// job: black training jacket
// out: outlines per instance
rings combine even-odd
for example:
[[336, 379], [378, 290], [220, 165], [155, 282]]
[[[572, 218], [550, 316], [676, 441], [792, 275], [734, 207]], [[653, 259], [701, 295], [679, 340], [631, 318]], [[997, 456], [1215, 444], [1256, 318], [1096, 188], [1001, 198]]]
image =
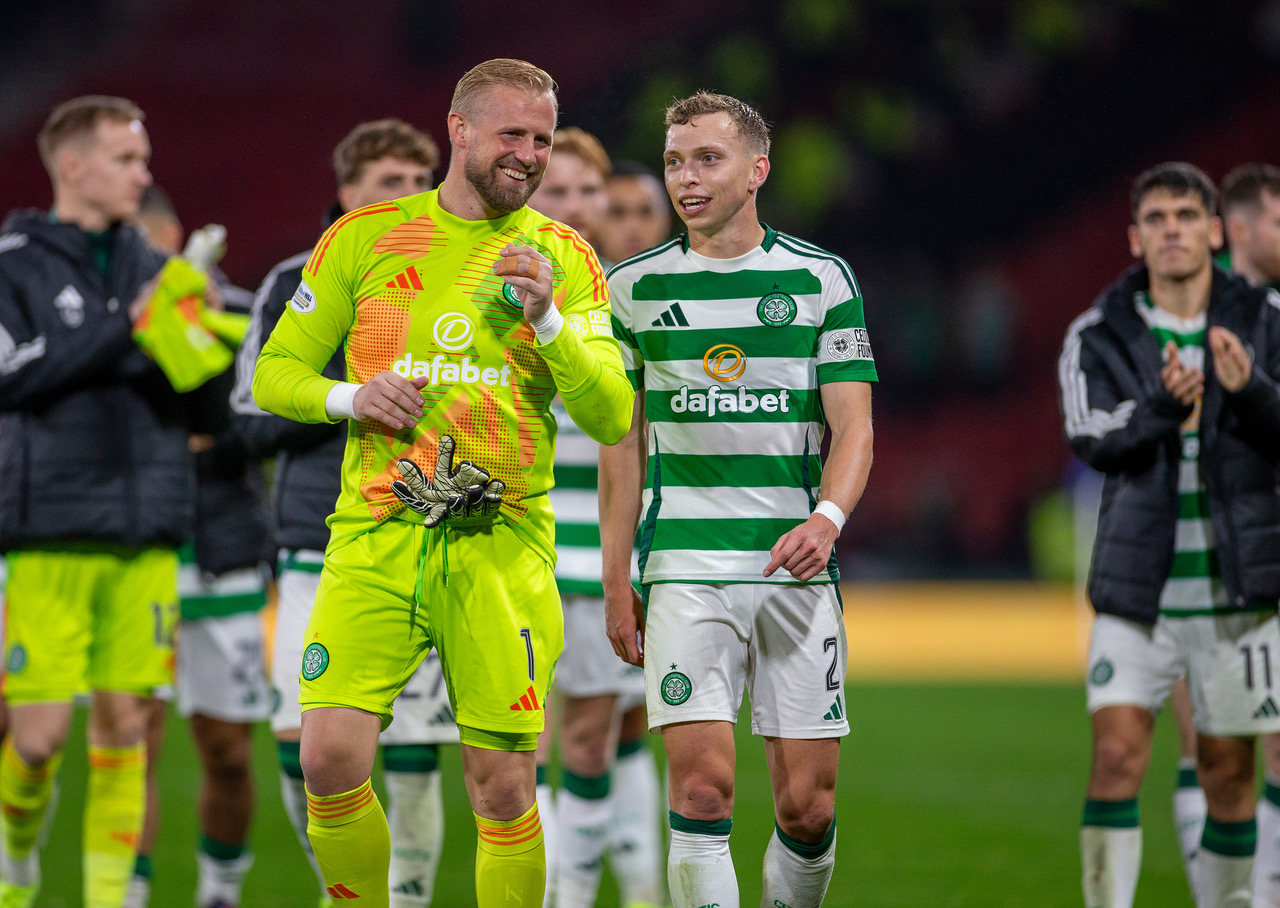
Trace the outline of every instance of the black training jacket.
[[[197, 486], [194, 544], [196, 562], [202, 574], [220, 575], [232, 570], [256, 567], [266, 558], [274, 560], [273, 553], [268, 550], [268, 519], [266, 491], [261, 460], [253, 454], [233, 425], [228, 403], [235, 381], [236, 369], [234, 365], [204, 385], [211, 408], [206, 431], [213, 439], [213, 446], [195, 455]], [[254, 295], [240, 288], [223, 283], [222, 292], [227, 311], [248, 315]]]
[[[344, 421], [337, 424], [303, 424], [263, 411], [254, 402], [251, 391], [253, 372], [259, 353], [301, 281], [302, 272], [309, 255], [309, 250], [279, 263], [265, 278], [255, 297], [249, 329], [237, 355], [237, 379], [231, 400], [234, 426], [253, 454], [262, 457], [276, 456], [273, 508], [275, 542], [280, 548], [325, 550], [330, 535], [325, 521], [333, 511], [341, 486], [341, 469], [348, 432]], [[337, 380], [347, 379], [343, 352], [340, 348], [323, 370], [324, 376]]]
[[167, 258], [131, 227], [115, 226], [111, 271], [105, 282], [95, 265], [84, 233], [76, 225], [52, 223], [44, 211], [11, 212], [0, 231], [0, 551], [66, 541], [85, 541], [128, 546], [161, 545], [178, 547], [190, 532], [193, 509], [193, 472], [186, 439], [193, 417], [192, 396], [176, 394], [161, 371], [133, 342], [128, 308], [144, 282], [156, 274]]
[[[1161, 382], [1162, 350], [1136, 309], [1136, 301], [1149, 284], [1146, 268], [1138, 265], [1127, 272], [1069, 327], [1057, 368], [1066, 437], [1074, 452], [1105, 477], [1088, 591], [1095, 610], [1153, 625], [1158, 618], [1160, 594], [1172, 564], [1177, 511], [1177, 482], [1181, 449], [1180, 423], [1192, 412], [1170, 396]], [[1212, 355], [1206, 349], [1200, 435], [1200, 454], [1223, 579], [1232, 603], [1241, 607], [1280, 598], [1280, 387], [1280, 295], [1214, 267], [1207, 324], [1231, 329], [1254, 355], [1252, 378], [1239, 393], [1228, 394], [1215, 378]]]

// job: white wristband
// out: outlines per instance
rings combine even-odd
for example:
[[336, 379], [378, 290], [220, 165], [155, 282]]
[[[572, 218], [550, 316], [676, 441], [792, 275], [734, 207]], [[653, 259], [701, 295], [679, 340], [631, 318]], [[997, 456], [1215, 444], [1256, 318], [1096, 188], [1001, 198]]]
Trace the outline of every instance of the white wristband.
[[558, 308], [550, 304], [544, 314], [530, 323], [540, 343], [549, 343], [558, 335], [564, 324], [564, 320]]
[[836, 527], [838, 532], [841, 531], [847, 519], [841, 508], [832, 501], [824, 499], [818, 502], [813, 511], [814, 514], [820, 514], [833, 522]]
[[337, 382], [328, 392], [325, 401], [325, 412], [331, 419], [348, 418], [355, 418], [354, 403], [354, 398], [361, 385], [348, 382]]

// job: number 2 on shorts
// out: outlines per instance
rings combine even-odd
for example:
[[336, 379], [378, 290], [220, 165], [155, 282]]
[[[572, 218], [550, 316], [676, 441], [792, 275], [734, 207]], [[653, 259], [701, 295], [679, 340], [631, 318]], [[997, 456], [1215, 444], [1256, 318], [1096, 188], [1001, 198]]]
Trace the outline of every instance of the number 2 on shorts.
[[837, 638], [833, 636], [825, 638], [823, 646], [824, 652], [832, 650], [832, 660], [826, 676], [826, 689], [829, 691], [836, 691], [840, 690], [840, 682], [837, 676], [837, 668], [839, 655]]

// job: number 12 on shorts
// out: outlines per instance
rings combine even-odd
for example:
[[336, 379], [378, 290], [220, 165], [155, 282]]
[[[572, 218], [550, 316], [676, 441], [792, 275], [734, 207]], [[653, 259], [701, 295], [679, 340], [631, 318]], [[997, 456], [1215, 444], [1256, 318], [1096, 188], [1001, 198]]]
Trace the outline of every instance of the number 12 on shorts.
[[[1272, 688], [1272, 675], [1269, 648], [1269, 644], [1257, 644], [1256, 649], [1258, 654], [1257, 661], [1264, 687], [1269, 690]], [[1245, 645], [1238, 648], [1243, 658], [1244, 677], [1246, 689], [1253, 690], [1255, 686], [1255, 671], [1254, 646]]]

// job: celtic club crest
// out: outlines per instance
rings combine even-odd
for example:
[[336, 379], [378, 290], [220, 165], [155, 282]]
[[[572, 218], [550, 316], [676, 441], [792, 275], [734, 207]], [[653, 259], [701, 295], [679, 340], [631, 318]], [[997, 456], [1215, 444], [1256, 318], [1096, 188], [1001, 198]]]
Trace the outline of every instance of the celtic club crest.
[[692, 692], [692, 683], [686, 674], [676, 671], [671, 671], [663, 679], [661, 683], [661, 696], [666, 703], [673, 706], [679, 705], [688, 700]]
[[795, 301], [790, 295], [775, 290], [761, 298], [757, 307], [757, 314], [760, 321], [765, 325], [775, 327], [783, 327], [791, 324], [796, 316], [797, 308]]
[[309, 681], [318, 677], [326, 670], [329, 663], [329, 655], [326, 648], [318, 643], [311, 643], [305, 648], [302, 664], [302, 677]]

